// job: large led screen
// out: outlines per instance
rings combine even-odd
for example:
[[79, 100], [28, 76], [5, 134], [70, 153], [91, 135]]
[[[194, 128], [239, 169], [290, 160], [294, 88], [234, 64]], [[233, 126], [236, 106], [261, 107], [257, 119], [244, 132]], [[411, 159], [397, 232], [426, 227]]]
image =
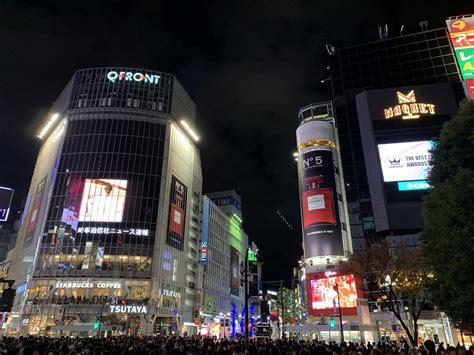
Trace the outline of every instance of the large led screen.
[[127, 180], [103, 179], [87, 179], [85, 180], [79, 216], [79, 221], [113, 222], [121, 222], [123, 217], [124, 208], [127, 189]]
[[317, 316], [321, 314], [325, 315], [333, 313], [335, 308], [338, 308], [338, 296], [335, 287], [337, 284], [342, 311], [345, 314], [350, 314], [350, 310], [356, 310], [357, 306], [357, 301], [358, 295], [357, 290], [356, 281], [353, 275], [344, 275], [329, 277], [323, 276], [311, 278], [309, 282], [310, 290], [310, 298], [308, 303], [309, 313]]
[[378, 145], [379, 154], [384, 180], [386, 182], [421, 180], [427, 180], [431, 168], [430, 164], [431, 154], [430, 152], [433, 147], [433, 141], [417, 141], [410, 142], [383, 144]]

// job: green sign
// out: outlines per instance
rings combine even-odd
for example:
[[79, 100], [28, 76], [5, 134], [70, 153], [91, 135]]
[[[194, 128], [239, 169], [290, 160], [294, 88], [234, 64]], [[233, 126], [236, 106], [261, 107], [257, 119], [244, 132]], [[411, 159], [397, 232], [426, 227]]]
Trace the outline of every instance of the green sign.
[[464, 80], [474, 79], [474, 47], [459, 47], [455, 48], [455, 52], [458, 63], [462, 76]]
[[336, 325], [336, 323], [335, 319], [331, 316], [328, 323], [329, 324], [329, 328], [331, 329], [335, 329]]
[[425, 190], [430, 188], [430, 186], [426, 180], [418, 180], [418, 181], [398, 182], [398, 191], [402, 191]]
[[249, 249], [248, 252], [248, 261], [251, 263], [255, 263], [257, 262], [257, 258], [255, 254], [252, 249]]

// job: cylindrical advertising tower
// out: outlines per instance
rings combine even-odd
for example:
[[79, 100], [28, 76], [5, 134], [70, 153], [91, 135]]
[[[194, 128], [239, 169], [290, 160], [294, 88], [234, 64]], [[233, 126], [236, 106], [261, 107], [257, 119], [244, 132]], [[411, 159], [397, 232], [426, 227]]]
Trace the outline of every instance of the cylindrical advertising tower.
[[332, 105], [329, 101], [321, 104], [313, 104], [301, 109], [299, 114], [300, 124], [296, 131], [298, 154], [298, 172], [304, 253], [304, 257], [307, 265], [324, 268], [328, 264], [336, 265], [342, 259], [352, 252], [349, 224], [338, 144], [337, 134], [332, 113]]

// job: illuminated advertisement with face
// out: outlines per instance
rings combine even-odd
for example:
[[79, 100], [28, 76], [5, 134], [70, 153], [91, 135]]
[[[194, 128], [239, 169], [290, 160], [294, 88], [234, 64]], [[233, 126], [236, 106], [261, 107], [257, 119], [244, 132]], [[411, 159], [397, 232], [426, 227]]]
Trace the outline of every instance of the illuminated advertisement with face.
[[31, 238], [35, 230], [37, 222], [39, 211], [41, 207], [42, 197], [44, 190], [46, 182], [47, 177], [44, 177], [38, 184], [33, 202], [32, 207], [30, 214], [26, 231], [25, 243]]
[[123, 217], [124, 208], [127, 189], [127, 180], [103, 179], [85, 179], [84, 187], [79, 216], [79, 221], [90, 222], [88, 221], [105, 222], [121, 222]]
[[84, 184], [80, 177], [76, 175], [72, 175], [67, 178], [66, 184], [66, 197], [65, 197], [61, 221], [64, 225], [69, 226], [71, 230], [77, 232], [78, 228], [79, 214], [81, 203], [83, 196], [83, 192]]
[[231, 273], [230, 286], [230, 292], [232, 295], [239, 296], [239, 284], [240, 284], [239, 280], [240, 276], [239, 267], [239, 253], [237, 249], [231, 246], [230, 261], [230, 269]]
[[357, 315], [357, 307], [358, 289], [356, 280], [353, 275], [340, 275], [335, 271], [327, 271], [315, 274], [308, 275], [308, 313], [313, 316], [318, 316], [322, 315], [326, 316], [334, 313], [338, 313], [339, 304], [338, 295], [339, 294], [341, 309], [343, 315]]
[[431, 155], [430, 151], [433, 149], [433, 141], [416, 141], [410, 142], [383, 144], [379, 144], [378, 148], [383, 177], [385, 182], [390, 182], [420, 180], [427, 180], [431, 167], [430, 163]]
[[0, 222], [4, 222], [7, 221], [10, 209], [10, 205], [13, 197], [14, 190], [10, 188], [0, 186]]
[[167, 244], [179, 250], [184, 250], [184, 231], [186, 212], [187, 190], [186, 186], [174, 176], [172, 176], [171, 188], [170, 205], [169, 218], [168, 231], [166, 241]]
[[302, 169], [299, 175], [300, 181], [301, 203], [304, 234], [304, 242], [305, 258], [309, 257], [333, 255], [344, 255], [337, 194], [335, 176], [334, 158], [332, 150], [313, 150], [302, 154], [298, 169]]

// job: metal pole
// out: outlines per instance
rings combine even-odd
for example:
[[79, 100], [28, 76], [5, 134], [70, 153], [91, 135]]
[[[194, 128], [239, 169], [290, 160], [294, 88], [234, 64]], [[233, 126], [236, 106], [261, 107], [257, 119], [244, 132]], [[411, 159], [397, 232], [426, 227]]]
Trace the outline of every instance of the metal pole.
[[284, 302], [283, 285], [283, 280], [279, 280], [280, 289], [281, 303], [282, 318], [281, 331], [281, 336], [282, 340], [285, 336], [284, 329]]
[[339, 291], [337, 283], [334, 287], [337, 293], [338, 300], [339, 314], [340, 325], [341, 339], [341, 344], [344, 343], [344, 342], [343, 323], [342, 322], [342, 312], [340, 300], [340, 296]]
[[244, 321], [245, 329], [246, 349], [248, 354], [249, 346], [249, 333], [248, 324], [249, 322], [248, 318], [249, 314], [248, 313], [248, 252], [250, 248], [250, 246], [248, 246], [246, 250], [244, 262], [244, 300], [245, 306], [244, 304], [245, 310], [245, 319]]

